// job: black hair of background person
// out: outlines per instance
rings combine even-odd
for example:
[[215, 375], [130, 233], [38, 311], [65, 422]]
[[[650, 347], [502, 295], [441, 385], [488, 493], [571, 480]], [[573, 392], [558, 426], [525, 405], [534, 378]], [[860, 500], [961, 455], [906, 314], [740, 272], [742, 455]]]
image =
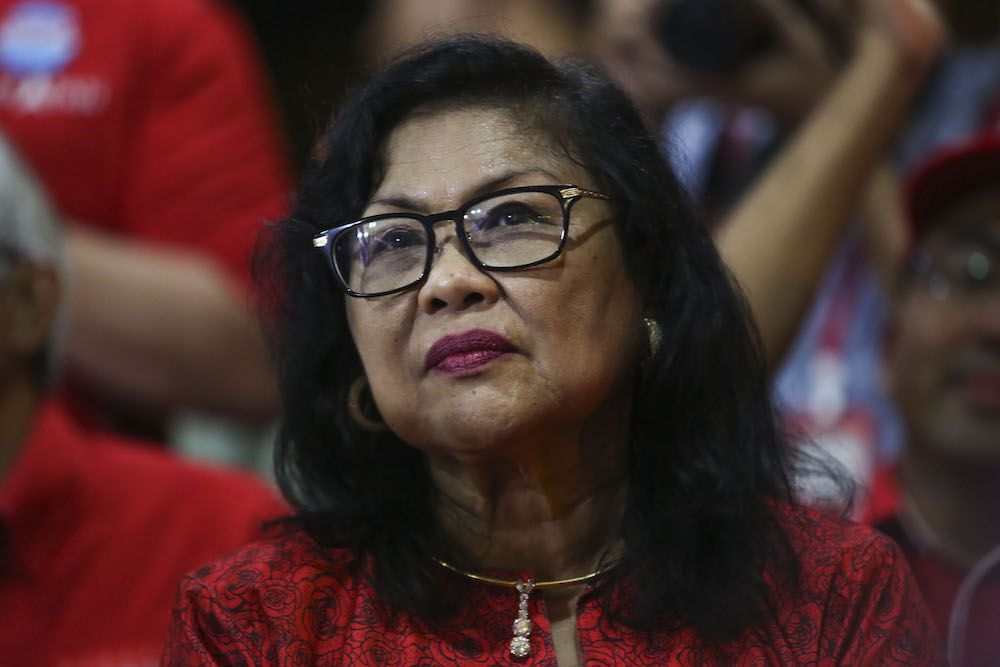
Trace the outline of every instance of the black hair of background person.
[[[316, 142], [328, 127], [331, 115], [344, 101], [347, 95], [370, 71], [372, 64], [364, 62], [362, 54], [366, 51], [360, 41], [368, 33], [365, 29], [377, 3], [372, 0], [352, 2], [331, 2], [327, 0], [296, 0], [292, 2], [276, 2], [272, 0], [228, 0], [247, 21], [270, 75], [270, 81], [289, 143], [289, 153], [295, 172], [300, 175], [308, 166]], [[596, 8], [596, 0], [544, 0], [562, 10], [564, 16], [583, 24], [590, 20]]]
[[[325, 140], [325, 158], [307, 178], [291, 217], [277, 227], [270, 247], [258, 256], [257, 275], [270, 299], [266, 320], [273, 327], [284, 413], [275, 459], [279, 484], [300, 515], [297, 521], [322, 545], [351, 547], [374, 560], [374, 588], [391, 604], [434, 622], [454, 614], [463, 586], [435, 562], [436, 557], [463, 563], [435, 520], [435, 494], [422, 453], [390, 433], [361, 431], [347, 412], [347, 388], [364, 371], [347, 326], [343, 293], [311, 238], [322, 230], [359, 217], [381, 178], [380, 148], [390, 133], [415, 112], [471, 108], [503, 109], [528, 132], [543, 132], [594, 176], [596, 188], [610, 195], [625, 258], [646, 310], [663, 325], [663, 344], [644, 365], [635, 392], [629, 440], [628, 493], [620, 530], [625, 555], [600, 586], [632, 588], [629, 596], [608, 595], [606, 613], [635, 628], [691, 623], [711, 637], [728, 638], [756, 622], [773, 589], [796, 586], [801, 568], [772, 510], [775, 501], [791, 503], [790, 455], [775, 425], [755, 332], [746, 305], [681, 188], [628, 98], [602, 74], [581, 63], [553, 64], [528, 47], [484, 36], [454, 36], [418, 48], [393, 64], [366, 87], [342, 111]], [[769, 585], [761, 574], [767, 569], [779, 579]]]
[[296, 173], [301, 173], [307, 166], [317, 139], [327, 127], [333, 109], [363, 74], [364, 66], [360, 58], [357, 42], [371, 11], [373, 3], [369, 1], [349, 2], [330, 2], [326, 0], [296, 0], [292, 2], [276, 2], [272, 0], [229, 0], [230, 4], [242, 13], [253, 35], [270, 75], [270, 82], [289, 144], [289, 156]]

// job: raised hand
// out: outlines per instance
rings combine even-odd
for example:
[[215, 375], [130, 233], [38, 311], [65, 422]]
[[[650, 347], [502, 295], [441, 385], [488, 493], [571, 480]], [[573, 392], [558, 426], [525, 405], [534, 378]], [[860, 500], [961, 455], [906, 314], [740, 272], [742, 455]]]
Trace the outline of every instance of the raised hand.
[[635, 100], [652, 125], [657, 125], [669, 106], [684, 98], [707, 96], [738, 104], [750, 104], [768, 108], [783, 120], [793, 124], [808, 113], [829, 88], [839, 70], [864, 46], [876, 48], [905, 76], [911, 73], [920, 78], [944, 43], [946, 30], [929, 0], [813, 0], [808, 13], [791, 0], [749, 0], [774, 37], [774, 47], [748, 61], [742, 67], [727, 73], [700, 72], [680, 65], [658, 42], [651, 27], [663, 3], [656, 0], [601, 0], [591, 27], [591, 48]]

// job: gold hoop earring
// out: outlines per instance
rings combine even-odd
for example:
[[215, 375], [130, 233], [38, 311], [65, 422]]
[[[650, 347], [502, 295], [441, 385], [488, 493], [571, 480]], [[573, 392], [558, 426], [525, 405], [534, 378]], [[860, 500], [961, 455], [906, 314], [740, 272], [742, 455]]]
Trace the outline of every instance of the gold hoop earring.
[[644, 316], [643, 321], [646, 327], [648, 339], [648, 355], [647, 360], [655, 355], [659, 348], [662, 341], [662, 328], [658, 322], [653, 318]]
[[[366, 375], [361, 375], [351, 384], [347, 399], [349, 413], [353, 420], [364, 430], [372, 432], [378, 432], [386, 430], [388, 428], [384, 421], [377, 421], [365, 415], [361, 404], [362, 394], [366, 389], [370, 389]], [[374, 400], [369, 401], [374, 405]]]

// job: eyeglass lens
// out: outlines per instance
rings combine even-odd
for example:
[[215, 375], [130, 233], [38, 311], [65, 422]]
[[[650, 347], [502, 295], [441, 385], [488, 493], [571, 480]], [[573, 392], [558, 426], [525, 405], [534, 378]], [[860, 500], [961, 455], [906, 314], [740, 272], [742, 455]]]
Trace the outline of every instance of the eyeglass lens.
[[[487, 268], [506, 269], [537, 263], [554, 257], [559, 251], [563, 230], [563, 208], [559, 197], [551, 193], [530, 191], [496, 195], [459, 209], [469, 249], [480, 264]], [[333, 257], [337, 270], [354, 293], [371, 294], [400, 289], [421, 279], [429, 255], [434, 249], [428, 241], [428, 230], [418, 218], [401, 215], [362, 222], [341, 232], [333, 242]], [[436, 243], [447, 243], [446, 237]]]
[[1000, 287], [1000, 254], [996, 253], [997, 248], [976, 244], [960, 243], [946, 249], [934, 257], [925, 256], [919, 259], [918, 268], [925, 277], [929, 294], [939, 300], [943, 300], [952, 296], [974, 296], [997, 291]]

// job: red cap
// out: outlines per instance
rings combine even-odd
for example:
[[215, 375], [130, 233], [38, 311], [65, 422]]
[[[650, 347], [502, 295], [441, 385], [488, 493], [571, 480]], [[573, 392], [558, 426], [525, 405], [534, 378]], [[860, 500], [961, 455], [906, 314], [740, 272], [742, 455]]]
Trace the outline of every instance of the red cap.
[[905, 188], [905, 204], [915, 235], [920, 237], [930, 222], [958, 200], [992, 186], [1000, 187], [1000, 131], [992, 129], [957, 143], [948, 145], [931, 153], [908, 176]]

